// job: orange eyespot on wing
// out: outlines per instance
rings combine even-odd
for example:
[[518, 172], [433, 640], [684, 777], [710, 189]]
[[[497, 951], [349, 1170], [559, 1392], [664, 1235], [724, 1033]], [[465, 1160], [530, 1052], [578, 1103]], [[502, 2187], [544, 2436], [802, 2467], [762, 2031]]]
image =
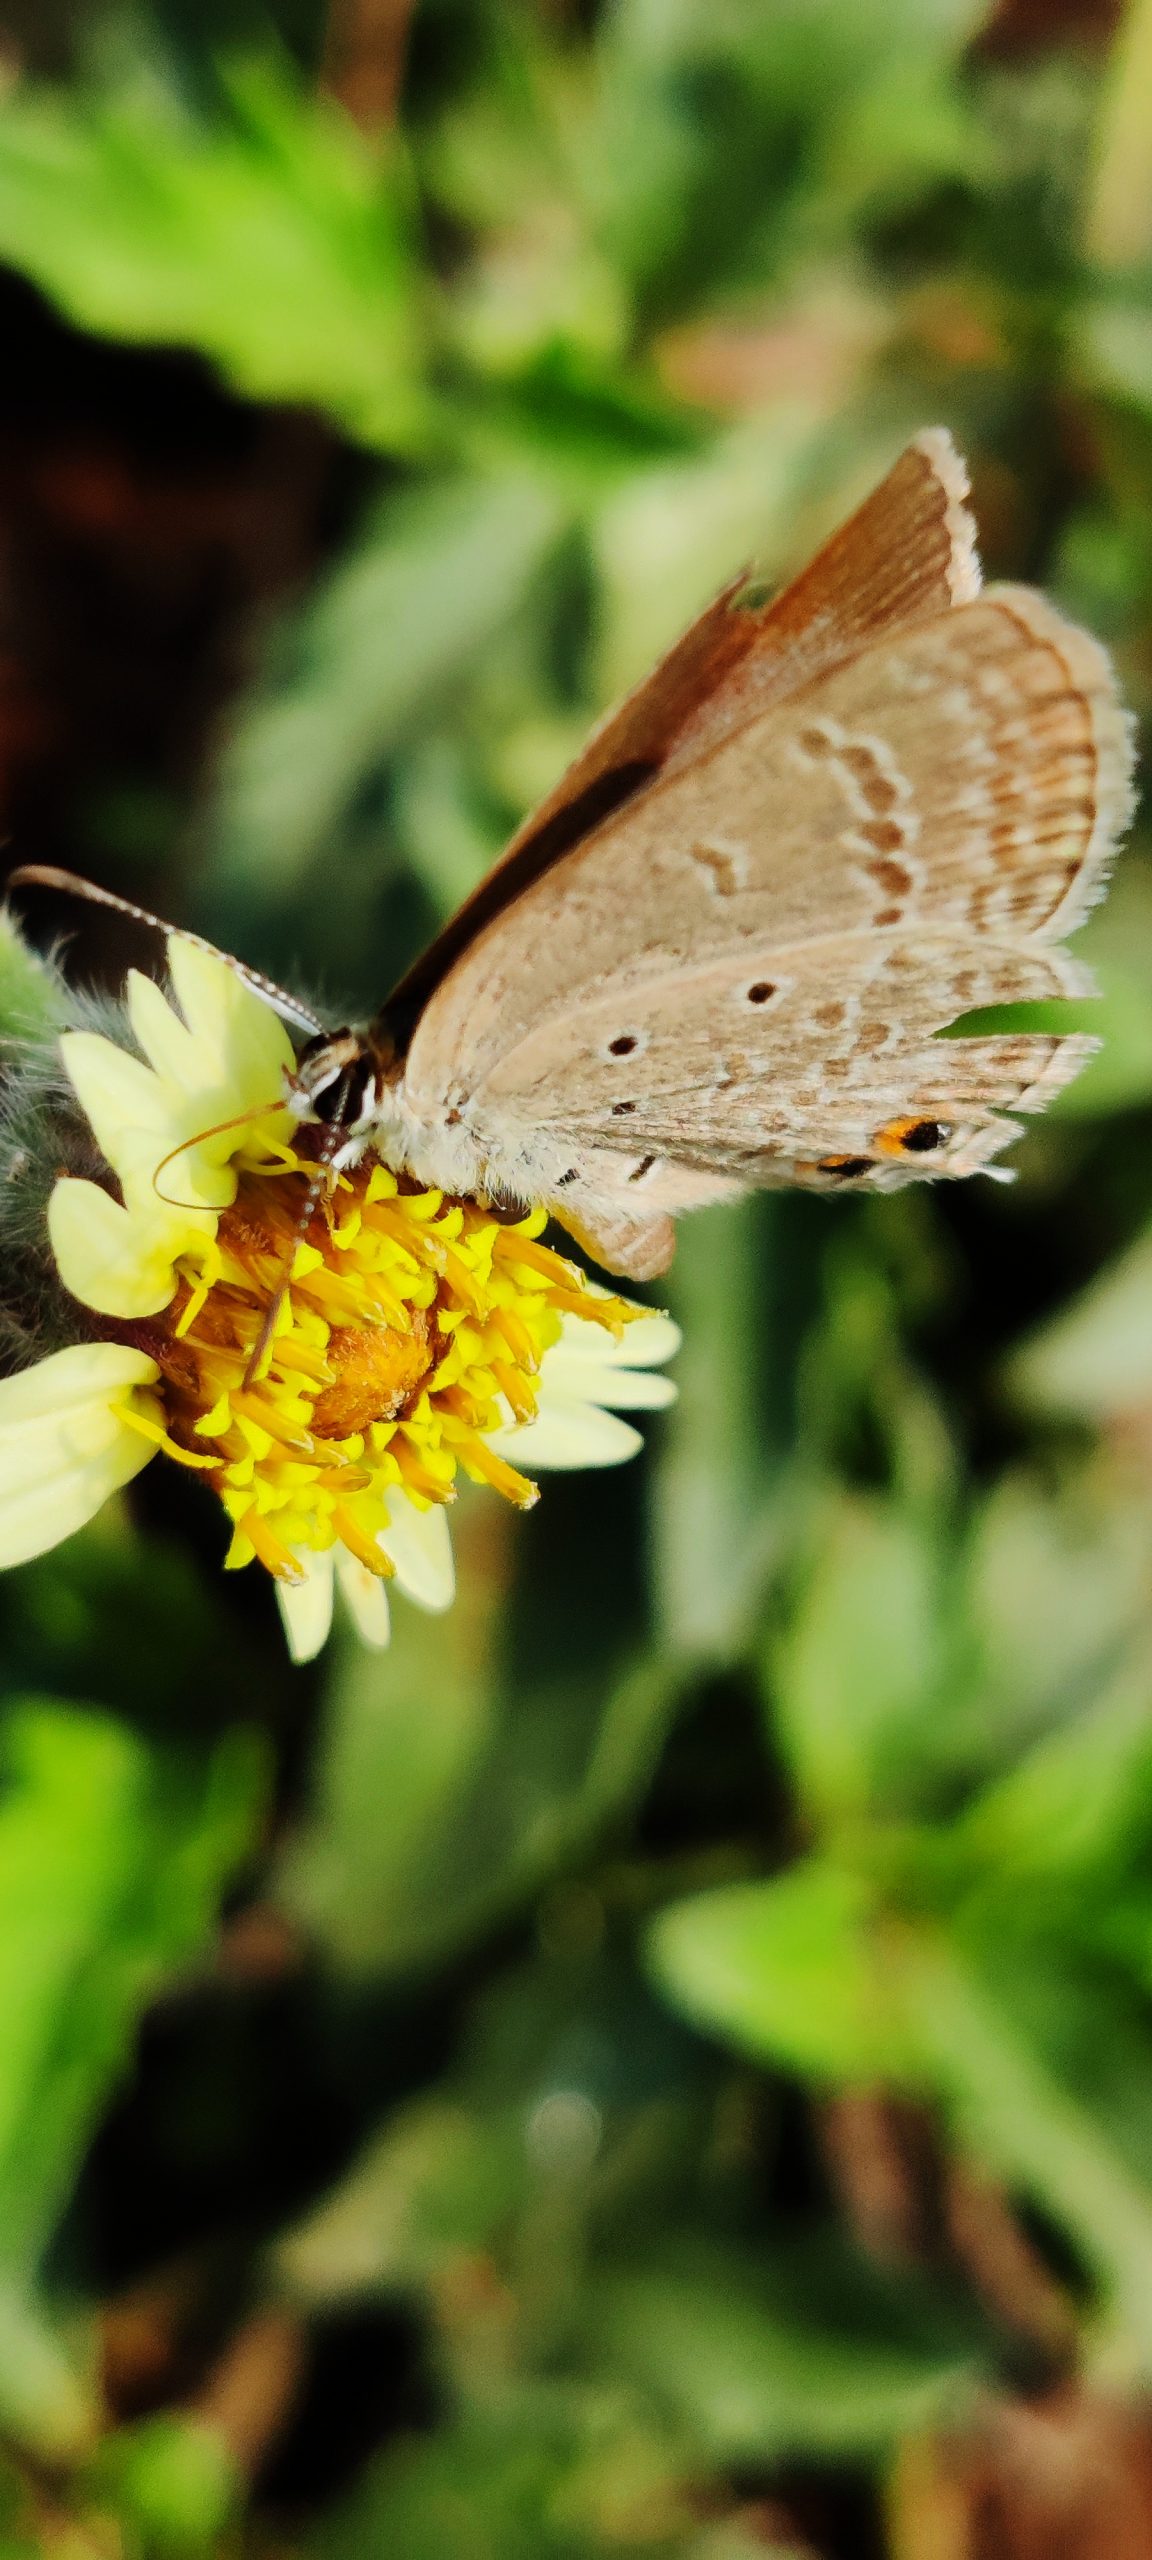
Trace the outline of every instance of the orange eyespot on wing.
[[881, 1155], [899, 1160], [903, 1155], [928, 1155], [944, 1146], [953, 1133], [951, 1124], [913, 1114], [894, 1119], [878, 1131], [874, 1140], [875, 1149]]

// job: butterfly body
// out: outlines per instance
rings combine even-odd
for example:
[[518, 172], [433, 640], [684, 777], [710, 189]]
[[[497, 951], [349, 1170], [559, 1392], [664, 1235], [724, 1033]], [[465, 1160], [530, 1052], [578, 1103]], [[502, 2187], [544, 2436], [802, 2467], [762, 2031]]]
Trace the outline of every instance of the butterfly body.
[[526, 1130], [511, 1139], [497, 1127], [487, 1132], [449, 1100], [428, 1118], [417, 1117], [407, 1098], [403, 1065], [386, 1034], [375, 1026], [365, 1031], [344, 1030], [316, 1035], [305, 1047], [288, 1082], [287, 1100], [303, 1121], [317, 1122], [335, 1133], [328, 1160], [338, 1172], [373, 1150], [397, 1172], [406, 1172], [423, 1185], [461, 1196], [494, 1199], [527, 1208], [567, 1188], [569, 1172], [562, 1141]]
[[1077, 1036], [1027, 1033], [945, 1040], [939, 1035], [972, 1010], [1093, 991], [1061, 941], [1099, 894], [1131, 801], [1132, 740], [1104, 651], [1029, 588], [982, 588], [961, 463], [942, 430], [919, 436], [865, 504], [775, 601], [739, 580], [718, 597], [635, 693], [594, 732], [583, 754], [364, 1032], [327, 1033], [311, 1018], [288, 1098], [301, 1117], [325, 1123], [336, 1167], [373, 1146], [394, 1169], [450, 1193], [548, 1209], [610, 1269], [645, 1278], [667, 1266], [678, 1212], [755, 1187], [892, 1188], [927, 1174], [958, 1178], [984, 1168], [1019, 1131], [1012, 1112], [1040, 1110], [1096, 1045]]

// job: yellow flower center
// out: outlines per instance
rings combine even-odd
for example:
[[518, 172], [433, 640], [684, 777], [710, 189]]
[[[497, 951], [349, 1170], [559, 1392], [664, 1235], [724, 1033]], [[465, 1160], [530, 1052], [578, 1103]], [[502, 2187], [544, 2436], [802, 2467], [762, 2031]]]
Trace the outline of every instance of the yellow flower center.
[[490, 1434], [535, 1415], [541, 1362], [570, 1312], [620, 1333], [629, 1313], [621, 1302], [590, 1290], [578, 1268], [536, 1241], [546, 1220], [540, 1211], [508, 1226], [482, 1206], [411, 1187], [375, 1161], [339, 1178], [331, 1199], [317, 1204], [301, 1230], [315, 1168], [291, 1152], [282, 1168], [244, 1173], [199, 1274], [186, 1268], [170, 1311], [138, 1334], [160, 1367], [164, 1424], [134, 1412], [125, 1417], [214, 1484], [235, 1528], [227, 1562], [238, 1567], [257, 1557], [278, 1577], [298, 1579], [301, 1551], [343, 1545], [379, 1576], [393, 1570], [378, 1541], [387, 1528], [389, 1497], [397, 1488], [420, 1508], [453, 1500], [457, 1472], [487, 1482], [521, 1507], [536, 1501], [537, 1488], [489, 1446]]

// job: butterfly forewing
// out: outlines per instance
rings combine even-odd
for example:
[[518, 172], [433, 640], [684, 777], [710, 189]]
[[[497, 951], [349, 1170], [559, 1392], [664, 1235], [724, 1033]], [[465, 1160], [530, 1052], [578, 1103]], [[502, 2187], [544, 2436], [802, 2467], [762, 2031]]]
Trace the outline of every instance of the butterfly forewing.
[[782, 594], [766, 602], [745, 573], [730, 583], [628, 697], [598, 724], [575, 762], [517, 832], [499, 861], [390, 998], [384, 1014], [389, 1031], [405, 1045], [429, 995], [477, 934], [538, 878], [567, 856], [616, 810], [635, 800], [656, 778], [692, 768], [712, 746], [817, 675], [857, 654], [875, 634], [941, 613], [979, 592], [980, 577], [964, 469], [945, 431], [929, 429], [904, 451], [882, 483]]
[[[537, 881], [485, 929], [433, 997], [414, 1040], [407, 1081], [414, 1108], [434, 1113], [448, 1090], [483, 1149], [498, 1151], [544, 1130], [570, 1139], [574, 1173], [558, 1213], [585, 1217], [598, 1196], [641, 1183], [663, 1211], [678, 1207], [677, 1165], [745, 1182], [797, 1179], [826, 1156], [866, 1157], [892, 1118], [920, 1113], [948, 1124], [931, 1170], [967, 1173], [1014, 1134], [992, 1114], [1031, 1106], [1081, 1063], [1085, 1047], [1038, 1039], [940, 1045], [933, 1036], [971, 1007], [1085, 991], [1085, 975], [1052, 943], [1095, 896], [1128, 796], [1129, 743], [1104, 653], [1028, 590], [1002, 589], [874, 639], [664, 775]], [[886, 1185], [927, 1168], [882, 1157], [874, 1175]]]

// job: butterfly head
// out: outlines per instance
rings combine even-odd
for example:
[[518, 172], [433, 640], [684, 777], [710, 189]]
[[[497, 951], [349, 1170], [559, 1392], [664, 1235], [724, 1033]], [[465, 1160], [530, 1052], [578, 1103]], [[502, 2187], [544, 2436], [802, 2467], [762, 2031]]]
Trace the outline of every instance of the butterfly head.
[[366, 1136], [378, 1123], [393, 1061], [391, 1053], [376, 1034], [347, 1028], [315, 1035], [302, 1047], [286, 1086], [289, 1104], [302, 1120], [315, 1122], [352, 1140]]

